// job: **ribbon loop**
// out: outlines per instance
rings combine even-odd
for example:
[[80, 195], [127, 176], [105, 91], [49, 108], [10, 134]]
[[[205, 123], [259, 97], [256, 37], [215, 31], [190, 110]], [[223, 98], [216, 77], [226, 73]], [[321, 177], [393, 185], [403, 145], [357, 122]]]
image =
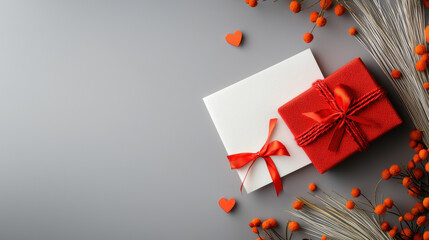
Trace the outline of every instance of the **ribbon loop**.
[[364, 133], [360, 128], [357, 123], [375, 127], [379, 125], [371, 121], [355, 115], [356, 113], [372, 103], [384, 97], [386, 92], [381, 88], [377, 88], [354, 101], [352, 89], [344, 85], [340, 84], [334, 88], [333, 95], [324, 81], [325, 80], [317, 80], [314, 84], [315, 89], [318, 90], [323, 99], [327, 102], [329, 108], [327, 108], [312, 112], [302, 113], [304, 115], [318, 122], [305, 132], [296, 138], [298, 145], [305, 146], [311, 143], [334, 126], [336, 126], [328, 147], [328, 150], [333, 152], [337, 151], [346, 132], [350, 135], [357, 144], [360, 151], [363, 151], [369, 144]]
[[241, 193], [245, 181], [251, 168], [258, 158], [262, 157], [265, 161], [269, 172], [275, 187], [277, 196], [279, 196], [279, 192], [283, 189], [283, 187], [280, 176], [276, 167], [273, 161], [270, 156], [281, 155], [290, 156], [290, 155], [285, 146], [281, 142], [277, 141], [269, 142], [270, 139], [277, 122], [276, 118], [270, 120], [268, 137], [266, 141], [261, 150], [256, 153], [241, 153], [228, 156], [229, 161], [232, 169], [238, 169], [250, 163], [251, 163], [247, 170], [246, 174], [242, 182], [240, 189]]
[[335, 100], [337, 104], [342, 111], [343, 113], [347, 113], [348, 110], [350, 105], [351, 105], [353, 99], [353, 95], [351, 89], [344, 85], [340, 84], [334, 90], [334, 92]]

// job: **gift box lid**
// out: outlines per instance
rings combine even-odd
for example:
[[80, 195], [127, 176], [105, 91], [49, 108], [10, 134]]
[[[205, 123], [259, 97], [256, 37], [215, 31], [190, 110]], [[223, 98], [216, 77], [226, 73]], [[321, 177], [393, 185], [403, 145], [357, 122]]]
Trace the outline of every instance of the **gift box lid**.
[[[315, 87], [311, 87], [295, 98], [280, 107], [278, 111], [290, 130], [296, 138], [306, 132], [318, 122], [302, 114], [328, 108], [329, 104]], [[328, 148], [336, 127], [332, 127], [310, 143], [302, 147], [317, 169], [320, 173], [324, 173], [354, 153], [359, 150], [359, 146], [351, 135], [345, 132], [337, 151], [329, 151]], [[341, 84], [351, 89], [354, 100], [380, 87], [378, 85], [360, 58], [356, 58], [323, 80], [330, 92], [333, 92], [335, 88]], [[370, 126], [363, 124], [357, 124], [367, 141], [370, 142], [402, 123], [402, 121], [391, 104], [387, 96], [373, 102], [355, 114], [360, 118], [375, 122], [377, 126]]]

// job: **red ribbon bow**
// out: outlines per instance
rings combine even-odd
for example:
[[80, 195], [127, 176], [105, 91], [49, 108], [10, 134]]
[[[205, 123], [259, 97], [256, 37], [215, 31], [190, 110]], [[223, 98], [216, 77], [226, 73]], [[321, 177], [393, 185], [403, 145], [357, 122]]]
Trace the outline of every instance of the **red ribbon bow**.
[[385, 95], [384, 90], [378, 88], [366, 94], [354, 102], [352, 91], [350, 88], [341, 84], [334, 88], [334, 94], [332, 95], [324, 81], [320, 80], [315, 83], [316, 90], [317, 88], [330, 107], [313, 112], [302, 113], [306, 116], [318, 122], [319, 123], [315, 125], [306, 132], [298, 137], [297, 139], [300, 146], [306, 145], [314, 141], [317, 137], [325, 132], [335, 125], [336, 127], [328, 148], [329, 151], [337, 151], [346, 131], [351, 135], [361, 151], [367, 147], [369, 143], [361, 129], [359, 127], [357, 123], [372, 126], [377, 126], [378, 124], [355, 115], [358, 111], [367, 106], [374, 101], [379, 99]]
[[281, 142], [277, 141], [269, 142], [272, 133], [274, 129], [277, 122], [276, 118], [270, 120], [269, 127], [269, 131], [267, 140], [262, 148], [259, 152], [255, 153], [241, 153], [228, 156], [229, 161], [232, 169], [238, 169], [242, 167], [251, 162], [241, 185], [240, 190], [242, 192], [243, 185], [246, 178], [251, 168], [257, 159], [261, 157], [265, 160], [268, 170], [272, 179], [276, 190], [277, 196], [279, 196], [279, 192], [283, 189], [283, 187], [280, 176], [276, 167], [273, 161], [270, 156], [279, 155], [283, 155], [290, 156], [285, 146]]

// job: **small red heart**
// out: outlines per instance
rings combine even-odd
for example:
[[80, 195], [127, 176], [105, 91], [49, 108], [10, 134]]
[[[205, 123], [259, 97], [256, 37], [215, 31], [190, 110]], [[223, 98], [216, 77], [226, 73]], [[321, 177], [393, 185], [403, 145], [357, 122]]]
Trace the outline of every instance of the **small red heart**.
[[228, 200], [224, 199], [226, 198], [221, 198], [219, 201], [219, 206], [227, 213], [229, 213], [235, 205], [236, 203], [235, 199], [232, 198]]
[[237, 47], [240, 45], [242, 38], [242, 34], [241, 32], [237, 30], [234, 34], [227, 34], [225, 38], [228, 43]]

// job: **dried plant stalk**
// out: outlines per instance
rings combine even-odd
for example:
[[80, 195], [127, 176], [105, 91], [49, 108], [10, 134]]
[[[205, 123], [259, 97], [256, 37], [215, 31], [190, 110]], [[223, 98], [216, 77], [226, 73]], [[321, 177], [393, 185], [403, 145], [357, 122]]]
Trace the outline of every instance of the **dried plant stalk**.
[[[324, 193], [324, 198], [314, 194], [313, 196], [323, 204], [318, 205], [302, 197], [298, 198], [298, 199], [303, 202], [305, 207], [302, 210], [296, 211], [287, 210], [290, 214], [299, 219], [307, 225], [305, 228], [309, 235], [319, 238], [323, 235], [327, 235], [328, 239], [339, 240], [391, 240], [392, 238], [387, 233], [382, 231], [380, 227], [380, 223], [375, 216], [362, 209], [357, 206], [352, 210], [345, 208], [346, 200], [342, 198], [338, 199]], [[396, 237], [394, 239], [401, 239]]]
[[[419, 60], [414, 51], [415, 46], [425, 43], [424, 28], [425, 30], [425, 15], [423, 1], [419, 0], [341, 0], [357, 23], [360, 27], [359, 32], [356, 36], [359, 42], [367, 49], [377, 62], [396, 90], [405, 106], [408, 113], [416, 128], [423, 131], [423, 141], [427, 146], [429, 143], [429, 96], [426, 90], [422, 87], [423, 83], [427, 82], [427, 72], [418, 72], [415, 67], [415, 63]], [[396, 69], [400, 70], [403, 76], [399, 79], [392, 79], [390, 72]]]

